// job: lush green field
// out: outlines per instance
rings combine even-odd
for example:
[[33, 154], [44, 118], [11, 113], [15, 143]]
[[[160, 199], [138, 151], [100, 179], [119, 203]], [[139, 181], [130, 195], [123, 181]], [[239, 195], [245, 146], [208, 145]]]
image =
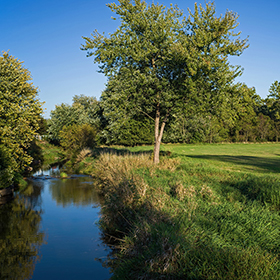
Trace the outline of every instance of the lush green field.
[[[238, 143], [236, 144], [216, 144], [194, 145], [168, 144], [162, 145], [161, 150], [164, 151], [171, 151], [173, 156], [178, 156], [182, 158], [187, 158], [189, 162], [190, 160], [197, 161], [202, 160], [202, 162], [215, 166], [218, 168], [245, 172], [268, 173], [272, 172], [276, 173], [280, 173], [280, 143], [260, 143], [242, 144]], [[129, 150], [134, 152], [147, 151], [152, 151], [153, 147], [151, 146], [139, 146], [137, 147], [129, 148]]]
[[112, 240], [116, 237], [118, 249], [108, 263], [114, 270], [115, 279], [280, 279], [280, 219], [279, 215], [280, 203], [280, 168], [279, 144], [217, 144], [215, 145], [162, 145], [163, 155], [159, 165], [154, 166], [150, 160], [153, 147], [135, 147], [129, 149], [130, 153], [125, 156], [125, 150], [118, 148], [119, 153], [108, 152], [100, 155], [92, 168], [91, 159], [87, 159], [88, 169], [95, 179], [98, 188], [105, 198], [101, 223], [105, 235]]

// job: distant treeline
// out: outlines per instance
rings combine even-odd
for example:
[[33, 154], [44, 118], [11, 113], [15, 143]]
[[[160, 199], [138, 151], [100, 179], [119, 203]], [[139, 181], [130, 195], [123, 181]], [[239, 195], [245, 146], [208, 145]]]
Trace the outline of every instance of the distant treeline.
[[[195, 106], [186, 103], [182, 110], [177, 111], [170, 116], [166, 126], [163, 138], [163, 143], [207, 143], [230, 142], [249, 142], [278, 141], [280, 132], [280, 83], [276, 81], [270, 86], [268, 98], [264, 99], [257, 95], [254, 88], [249, 88], [243, 84], [238, 84], [233, 87], [230, 94], [232, 98], [221, 104], [215, 104], [218, 109], [209, 108], [209, 104], [202, 106]], [[58, 105], [51, 113], [50, 118], [47, 122], [47, 130], [52, 140], [60, 143], [70, 149], [81, 149], [80, 145], [88, 146], [101, 145], [123, 145], [132, 146], [146, 144], [153, 144], [154, 138], [154, 121], [143, 113], [138, 111], [126, 111], [124, 100], [122, 106], [118, 107], [109, 101], [112, 93], [107, 88], [102, 94], [100, 101], [83, 95], [74, 96], [72, 105], [64, 104]]]

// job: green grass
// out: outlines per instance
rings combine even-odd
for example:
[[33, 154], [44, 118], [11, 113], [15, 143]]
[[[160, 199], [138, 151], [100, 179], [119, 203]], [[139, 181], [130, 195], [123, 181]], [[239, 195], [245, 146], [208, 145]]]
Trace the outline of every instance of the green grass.
[[[193, 145], [171, 144], [161, 144], [161, 151], [168, 151], [172, 152], [173, 156], [178, 156], [190, 160], [194, 159], [194, 162], [202, 162], [222, 169], [226, 169], [238, 171], [248, 171], [262, 173], [267, 173], [271, 172], [280, 173], [280, 143], [259, 143], [243, 144], [238, 143], [234, 144], [209, 144]], [[153, 151], [153, 146], [139, 146], [128, 149], [133, 152], [148, 151]]]
[[280, 265], [279, 261], [280, 249], [280, 169], [279, 144], [216, 144], [214, 145], [163, 145], [162, 150], [171, 152], [170, 156], [163, 156], [159, 165], [154, 166], [149, 158], [153, 148], [148, 146], [129, 148], [129, 154], [125, 155], [125, 150], [114, 155], [113, 150], [100, 156], [90, 170], [91, 158], [86, 159], [87, 169], [95, 178], [96, 186], [105, 197], [105, 205], [102, 209], [101, 225], [104, 235], [117, 242], [112, 258], [106, 263], [113, 268], [114, 274], [113, 279], [280, 279]]
[[217, 144], [215, 145], [193, 146], [184, 146], [170, 147], [170, 151], [181, 156], [185, 156], [189, 158], [196, 159], [206, 160], [207, 163], [214, 164], [220, 168], [226, 169], [227, 168], [232, 168], [237, 171], [248, 171], [261, 173], [280, 172], [280, 144]]
[[44, 160], [44, 165], [50, 165], [54, 163], [63, 161], [65, 159], [65, 155], [62, 148], [58, 146], [53, 145], [46, 141], [37, 141], [37, 143], [41, 150]]

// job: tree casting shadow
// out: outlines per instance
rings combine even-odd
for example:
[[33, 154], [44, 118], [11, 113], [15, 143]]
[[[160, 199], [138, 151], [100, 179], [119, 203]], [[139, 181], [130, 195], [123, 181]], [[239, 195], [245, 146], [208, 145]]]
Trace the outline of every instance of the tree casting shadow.
[[280, 158], [268, 158], [264, 157], [248, 156], [243, 156], [221, 155], [189, 155], [186, 157], [200, 159], [214, 160], [224, 162], [232, 163], [237, 165], [246, 166], [248, 170], [249, 169], [253, 167], [255, 167], [263, 170], [264, 173], [271, 172], [275, 173], [279, 173], [280, 171]]

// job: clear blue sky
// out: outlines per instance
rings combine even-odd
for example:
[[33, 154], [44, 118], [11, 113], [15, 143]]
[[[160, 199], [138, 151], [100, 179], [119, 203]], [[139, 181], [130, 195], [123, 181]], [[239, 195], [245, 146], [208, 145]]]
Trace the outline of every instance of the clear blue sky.
[[[110, 19], [113, 15], [106, 4], [115, 1], [101, 0], [50, 0], [46, 1], [34, 0], [0, 0], [0, 51], [10, 50], [10, 54], [24, 61], [24, 66], [29, 69], [32, 75], [34, 85], [40, 89], [39, 95], [40, 101], [45, 101], [45, 117], [49, 117], [50, 111], [54, 109], [56, 104], [66, 103], [72, 104], [72, 96], [82, 94], [99, 98], [105, 87], [106, 79], [102, 74], [97, 73], [98, 68], [91, 58], [86, 58], [86, 52], [79, 50], [83, 41], [82, 36], [88, 36], [95, 29], [102, 33], [114, 32], [119, 22]], [[276, 80], [280, 81], [280, 14], [280, 0], [215, 0], [217, 15], [224, 14], [227, 9], [238, 13], [240, 17], [238, 30], [242, 32], [241, 38], [249, 37], [250, 47], [239, 57], [231, 59], [232, 64], [244, 67], [244, 73], [239, 80], [246, 83], [250, 87], [254, 86], [259, 94], [263, 99], [267, 96], [270, 85]], [[186, 12], [188, 7], [193, 9], [195, 1], [177, 0], [159, 0], [158, 2], [168, 6], [172, 3], [177, 5]]]

